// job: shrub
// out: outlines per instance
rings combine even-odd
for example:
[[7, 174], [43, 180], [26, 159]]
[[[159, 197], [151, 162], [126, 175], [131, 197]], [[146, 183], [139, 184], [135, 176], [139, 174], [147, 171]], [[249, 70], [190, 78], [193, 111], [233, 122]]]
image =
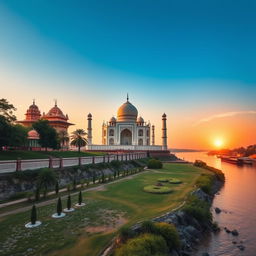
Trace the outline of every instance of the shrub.
[[135, 233], [134, 231], [127, 227], [123, 227], [120, 229], [119, 236], [120, 242], [123, 243], [127, 241], [129, 239], [133, 237], [134, 237]]
[[175, 226], [171, 224], [165, 223], [155, 223], [156, 230], [156, 234], [161, 235], [165, 240], [169, 249], [169, 250], [176, 249], [180, 247], [180, 241], [178, 232]]
[[187, 201], [183, 209], [186, 213], [192, 216], [201, 222], [207, 222], [212, 220], [212, 215], [210, 211], [210, 204], [206, 202], [201, 200], [194, 196], [190, 196]]
[[117, 169], [121, 167], [121, 162], [116, 160], [112, 160], [110, 163], [111, 166]]
[[148, 168], [151, 169], [161, 169], [163, 166], [162, 162], [158, 160], [154, 159], [153, 159], [149, 160], [149, 161], [147, 165]]
[[141, 232], [146, 233], [150, 233], [155, 234], [158, 232], [156, 232], [157, 230], [155, 224], [151, 221], [144, 221], [141, 225]]
[[35, 205], [33, 205], [31, 212], [31, 224], [34, 225], [36, 223], [37, 219], [37, 214]]
[[198, 187], [202, 189], [205, 193], [210, 194], [211, 194], [212, 190], [212, 186], [213, 186], [214, 179], [213, 175], [209, 174], [201, 174], [201, 176], [197, 179], [196, 184]]
[[71, 206], [71, 197], [72, 196], [68, 195], [67, 204], [67, 209], [70, 210]]
[[168, 182], [170, 180], [167, 178], [159, 178], [158, 181], [161, 182]]
[[55, 185], [55, 190], [56, 196], [59, 192], [59, 185], [58, 180]]
[[160, 186], [152, 185], [148, 185], [150, 186], [145, 186], [143, 190], [146, 192], [150, 193], [161, 194], [171, 193], [173, 190], [170, 188], [166, 186]]
[[80, 190], [78, 198], [78, 204], [81, 205], [82, 203], [82, 194], [81, 190]]
[[174, 184], [180, 184], [183, 182], [178, 179], [174, 178], [170, 178], [169, 181], [169, 183]]
[[60, 215], [61, 215], [62, 211], [62, 204], [60, 196], [58, 199], [57, 206], [57, 214]]
[[144, 234], [134, 238], [128, 240], [128, 242], [117, 249], [114, 255], [117, 256], [133, 256], [137, 255], [142, 256], [167, 256], [168, 249], [165, 241], [163, 237], [151, 234]]

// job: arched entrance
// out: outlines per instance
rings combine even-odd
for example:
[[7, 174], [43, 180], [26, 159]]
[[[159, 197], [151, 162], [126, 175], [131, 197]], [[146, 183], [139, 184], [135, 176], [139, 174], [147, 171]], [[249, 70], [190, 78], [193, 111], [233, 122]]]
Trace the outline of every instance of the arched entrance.
[[132, 145], [132, 132], [128, 129], [124, 129], [121, 133], [121, 145]]

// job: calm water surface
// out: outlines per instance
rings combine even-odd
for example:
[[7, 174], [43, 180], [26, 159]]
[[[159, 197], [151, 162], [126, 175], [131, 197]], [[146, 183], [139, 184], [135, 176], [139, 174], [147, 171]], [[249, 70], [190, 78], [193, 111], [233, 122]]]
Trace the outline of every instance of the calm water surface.
[[[199, 249], [197, 256], [201, 256], [203, 252], [207, 252], [212, 256], [222, 255], [225, 256], [236, 256], [240, 255], [249, 256], [256, 256], [256, 167], [247, 166], [238, 166], [231, 164], [222, 162], [214, 156], [209, 156], [205, 153], [177, 153], [176, 155], [182, 159], [193, 161], [197, 159], [203, 160], [209, 165], [220, 169], [225, 173], [226, 181], [224, 186], [221, 190], [219, 194], [215, 196], [213, 203], [213, 207], [219, 207], [223, 211], [219, 214], [215, 214], [215, 210], [213, 213], [214, 220], [218, 222], [220, 227], [226, 227], [230, 229], [237, 229], [239, 233], [239, 237], [235, 237], [222, 230], [219, 234], [215, 235], [213, 234], [208, 238], [206, 240]], [[231, 241], [237, 241], [239, 245], [241, 241], [245, 247], [245, 251], [240, 251]]]

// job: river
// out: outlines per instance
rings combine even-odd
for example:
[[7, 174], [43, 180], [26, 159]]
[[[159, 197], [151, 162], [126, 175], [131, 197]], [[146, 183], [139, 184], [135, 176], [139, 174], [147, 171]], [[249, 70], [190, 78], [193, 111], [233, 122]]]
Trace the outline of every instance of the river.
[[[222, 170], [224, 172], [226, 179], [225, 184], [218, 194], [215, 196], [212, 207], [218, 207], [223, 211], [219, 214], [217, 214], [212, 210], [214, 221], [217, 221], [222, 230], [222, 231], [217, 234], [212, 234], [204, 240], [197, 253], [196, 256], [201, 256], [203, 252], [207, 252], [212, 256], [217, 256], [221, 255], [226, 256], [238, 256], [242, 255], [247, 256], [256, 256], [256, 167], [246, 165], [244, 166], [239, 166], [223, 162], [218, 158], [214, 156], [209, 156], [205, 153], [201, 152], [186, 153], [175, 153], [179, 158], [192, 161], [199, 159], [205, 162], [209, 165]], [[223, 230], [224, 226], [231, 230], [237, 229], [239, 233], [239, 237], [235, 237], [230, 234], [228, 234]], [[245, 251], [241, 251], [236, 246], [242, 243], [245, 247]], [[237, 244], [232, 244], [233, 240], [237, 242]]]

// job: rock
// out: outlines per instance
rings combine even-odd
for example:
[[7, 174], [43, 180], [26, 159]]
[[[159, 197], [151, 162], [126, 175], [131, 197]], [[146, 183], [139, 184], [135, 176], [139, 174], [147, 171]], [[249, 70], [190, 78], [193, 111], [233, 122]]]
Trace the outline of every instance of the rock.
[[231, 231], [226, 227], [224, 227], [224, 229], [226, 232], [227, 233], [231, 233]]
[[201, 256], [211, 256], [206, 252], [201, 254], [203, 255]]
[[239, 234], [237, 230], [235, 229], [231, 231], [231, 234], [234, 236], [238, 236]]
[[189, 234], [193, 236], [194, 238], [198, 238], [200, 234], [200, 233], [197, 229], [192, 226], [188, 226], [184, 228], [184, 232]]
[[238, 245], [237, 248], [238, 248], [242, 251], [245, 250], [245, 246], [243, 245]]
[[215, 211], [217, 214], [221, 213], [221, 209], [217, 207], [216, 206]]

